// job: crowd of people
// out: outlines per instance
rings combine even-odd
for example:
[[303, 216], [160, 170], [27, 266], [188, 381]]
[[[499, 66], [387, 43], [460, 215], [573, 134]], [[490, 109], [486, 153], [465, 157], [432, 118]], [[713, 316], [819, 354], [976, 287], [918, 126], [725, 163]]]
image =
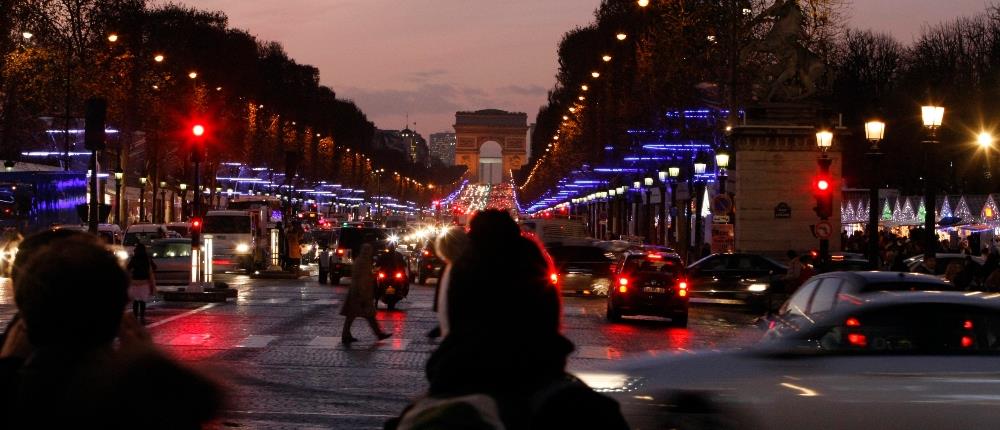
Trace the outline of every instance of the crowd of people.
[[[82, 232], [61, 230], [38, 233], [22, 241], [11, 273], [18, 312], [0, 339], [0, 415], [6, 428], [200, 428], [218, 418], [227, 404], [225, 385], [171, 359], [156, 348], [141, 322], [152, 283], [149, 257], [139, 251], [125, 271], [111, 251], [95, 237]], [[390, 430], [455, 429], [628, 428], [616, 402], [594, 391], [566, 371], [567, 358], [575, 346], [561, 334], [561, 302], [558, 288], [550, 281], [551, 262], [538, 243], [521, 235], [520, 229], [507, 212], [487, 209], [474, 216], [467, 231], [453, 228], [439, 237], [437, 251], [448, 264], [434, 298], [442, 340], [425, 365], [429, 390], [384, 426]], [[370, 273], [372, 248], [363, 246], [344, 307], [344, 345], [351, 344], [350, 321], [359, 317], [367, 320], [378, 338], [387, 337], [374, 319], [374, 280]], [[510, 309], [519, 309], [517, 318], [511, 318]], [[133, 314], [125, 312], [131, 301]]]

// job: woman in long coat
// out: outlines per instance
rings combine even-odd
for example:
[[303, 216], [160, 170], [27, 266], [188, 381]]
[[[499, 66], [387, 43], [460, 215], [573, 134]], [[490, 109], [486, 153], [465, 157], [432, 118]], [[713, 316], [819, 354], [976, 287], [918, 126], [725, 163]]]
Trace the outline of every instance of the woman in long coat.
[[348, 344], [358, 340], [351, 335], [350, 329], [355, 318], [363, 318], [368, 322], [373, 331], [380, 340], [392, 336], [382, 331], [375, 318], [375, 280], [373, 272], [373, 247], [369, 244], [364, 244], [360, 249], [359, 254], [354, 260], [352, 271], [352, 281], [348, 293], [341, 311], [341, 315], [346, 316], [342, 332], [342, 344]]

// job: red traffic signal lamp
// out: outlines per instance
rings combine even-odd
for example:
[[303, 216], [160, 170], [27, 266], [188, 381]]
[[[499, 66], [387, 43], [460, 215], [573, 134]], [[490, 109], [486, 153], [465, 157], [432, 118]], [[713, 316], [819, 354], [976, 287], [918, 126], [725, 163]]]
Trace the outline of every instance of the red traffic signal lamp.
[[820, 219], [829, 219], [833, 214], [833, 183], [827, 174], [821, 174], [813, 179], [812, 190], [816, 203], [814, 210]]
[[205, 127], [201, 124], [196, 124], [192, 126], [191, 132], [194, 137], [198, 138], [202, 137], [205, 133]]
[[190, 232], [191, 242], [193, 247], [199, 246], [202, 232], [203, 225], [203, 221], [201, 217], [192, 217], [190, 220], [191, 227], [190, 228]]

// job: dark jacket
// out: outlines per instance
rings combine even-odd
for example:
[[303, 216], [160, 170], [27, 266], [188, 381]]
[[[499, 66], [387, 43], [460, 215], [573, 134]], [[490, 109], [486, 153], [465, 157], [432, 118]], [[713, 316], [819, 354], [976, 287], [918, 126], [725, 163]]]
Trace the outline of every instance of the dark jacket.
[[196, 429], [216, 415], [222, 408], [222, 393], [217, 385], [152, 350], [124, 354], [101, 350], [86, 352], [49, 350], [37, 352], [25, 362], [14, 358], [0, 360], [0, 415], [5, 429], [50, 428], [94, 428], [117, 429], [133, 428], [156, 429]]

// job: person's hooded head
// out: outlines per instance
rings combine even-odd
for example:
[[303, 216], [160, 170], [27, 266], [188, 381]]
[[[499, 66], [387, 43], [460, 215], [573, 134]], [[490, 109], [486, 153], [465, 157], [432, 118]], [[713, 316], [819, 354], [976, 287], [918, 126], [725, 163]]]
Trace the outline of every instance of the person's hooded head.
[[90, 349], [109, 345], [117, 334], [127, 299], [128, 277], [113, 253], [95, 237], [82, 234], [70, 234], [53, 238], [51, 233], [43, 237], [25, 240], [30, 246], [27, 254], [17, 256], [14, 282], [15, 300], [27, 327], [29, 339], [36, 348], [67, 348]]

